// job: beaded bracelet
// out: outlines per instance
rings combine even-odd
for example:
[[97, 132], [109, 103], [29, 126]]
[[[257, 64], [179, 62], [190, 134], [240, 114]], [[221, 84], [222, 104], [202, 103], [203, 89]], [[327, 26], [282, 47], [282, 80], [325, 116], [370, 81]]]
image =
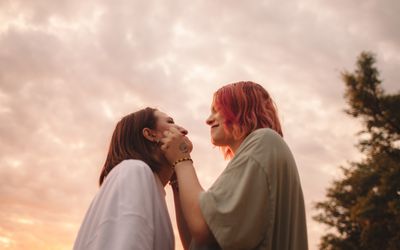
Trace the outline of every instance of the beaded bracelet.
[[179, 162], [190, 161], [193, 163], [193, 160], [189, 157], [183, 157], [185, 158], [181, 158], [177, 160], [173, 163], [173, 168], [175, 168], [176, 164], [181, 163]]

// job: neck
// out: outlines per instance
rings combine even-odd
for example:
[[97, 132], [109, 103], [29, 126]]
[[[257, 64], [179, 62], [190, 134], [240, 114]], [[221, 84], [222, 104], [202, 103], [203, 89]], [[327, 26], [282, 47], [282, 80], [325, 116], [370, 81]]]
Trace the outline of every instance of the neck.
[[229, 145], [230, 150], [232, 151], [233, 155], [235, 155], [237, 151], [244, 139], [244, 138], [236, 140], [234, 142]]
[[173, 174], [173, 170], [171, 166], [167, 165], [163, 166], [161, 166], [159, 172], [157, 174], [163, 186], [165, 187], [165, 186], [169, 181], [171, 177]]

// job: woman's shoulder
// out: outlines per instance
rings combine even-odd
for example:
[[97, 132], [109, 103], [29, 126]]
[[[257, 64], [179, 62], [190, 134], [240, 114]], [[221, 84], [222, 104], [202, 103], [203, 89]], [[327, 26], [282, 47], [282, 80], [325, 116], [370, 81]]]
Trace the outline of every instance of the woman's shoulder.
[[274, 130], [269, 128], [261, 128], [252, 132], [249, 136], [252, 135], [257, 139], [262, 138], [281, 139], [283, 137]]
[[269, 153], [280, 154], [285, 154], [285, 152], [290, 152], [288, 147], [282, 136], [275, 131], [269, 128], [260, 128], [250, 133], [242, 143], [239, 148], [234, 158], [243, 158], [250, 157], [255, 159], [258, 161], [265, 158]]
[[269, 128], [261, 128], [256, 130], [249, 134], [243, 142], [244, 146], [249, 149], [255, 147], [257, 148], [264, 145], [279, 144], [284, 144], [284, 140], [283, 140], [282, 136], [275, 131]]
[[139, 179], [153, 179], [154, 175], [149, 165], [143, 161], [142, 160], [132, 159], [126, 159], [128, 160], [124, 160], [114, 167], [112, 171], [111, 171], [109, 175], [110, 179], [115, 178], [121, 180], [125, 180], [127, 179], [132, 180], [132, 178]]
[[121, 166], [124, 168], [130, 169], [145, 170], [149, 170], [151, 173], [151, 169], [149, 165], [143, 161], [138, 159], [127, 159], [122, 161], [116, 166]]
[[128, 160], [124, 160], [120, 163], [117, 166], [121, 168], [122, 171], [132, 173], [144, 173], [148, 174], [153, 175], [153, 173], [149, 165], [143, 161], [142, 160], [134, 159], [126, 159]]

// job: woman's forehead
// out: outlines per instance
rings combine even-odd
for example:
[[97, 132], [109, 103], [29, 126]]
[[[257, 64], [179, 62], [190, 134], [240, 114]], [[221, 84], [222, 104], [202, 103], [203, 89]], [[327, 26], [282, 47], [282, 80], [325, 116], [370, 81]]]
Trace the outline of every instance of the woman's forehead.
[[157, 118], [170, 118], [167, 114], [161, 111], [157, 110], [156, 110], [154, 114]]

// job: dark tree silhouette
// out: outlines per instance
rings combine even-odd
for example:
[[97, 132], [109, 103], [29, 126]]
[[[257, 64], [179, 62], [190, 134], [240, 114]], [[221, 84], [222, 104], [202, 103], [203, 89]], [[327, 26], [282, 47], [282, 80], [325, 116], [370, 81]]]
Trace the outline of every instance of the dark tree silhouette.
[[360, 150], [366, 156], [359, 162], [353, 162], [347, 167], [342, 167], [343, 175], [342, 179], [334, 181], [327, 191], [326, 200], [318, 203], [315, 206], [319, 213], [313, 218], [317, 221], [323, 223], [330, 227], [332, 232], [326, 234], [321, 238], [320, 249], [400, 249], [400, 115], [400, 93], [391, 95], [385, 94], [382, 88], [378, 70], [375, 66], [375, 56], [368, 52], [362, 52], [358, 59], [354, 73], [342, 72], [342, 78], [346, 86], [344, 95], [349, 107], [345, 112], [355, 118], [362, 120], [364, 127], [359, 133], [360, 137], [358, 144]]

